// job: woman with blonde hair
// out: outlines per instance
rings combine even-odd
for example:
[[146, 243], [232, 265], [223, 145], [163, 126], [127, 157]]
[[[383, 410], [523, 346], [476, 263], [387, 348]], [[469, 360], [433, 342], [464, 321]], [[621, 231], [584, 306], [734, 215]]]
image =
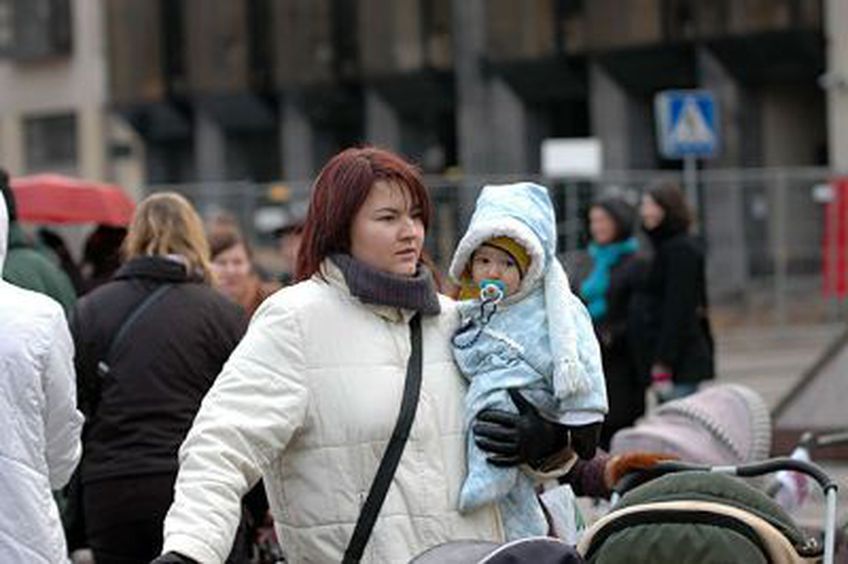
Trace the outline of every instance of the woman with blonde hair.
[[203, 398], [245, 330], [245, 319], [239, 307], [212, 289], [208, 245], [200, 218], [187, 200], [174, 192], [150, 195], [138, 206], [124, 243], [125, 263], [109, 281], [80, 300], [74, 310], [71, 323], [76, 351], [75, 359], [81, 408], [86, 415], [80, 476], [86, 537], [97, 562], [148, 562], [161, 551], [163, 519], [171, 502], [178, 465], [177, 453]]
[[189, 270], [201, 275], [202, 279], [208, 283], [211, 279], [209, 248], [201, 220], [192, 206], [185, 198], [178, 194], [170, 192], [151, 195], [140, 204], [134, 216], [125, 242], [124, 253], [128, 260], [142, 256], [161, 256], [172, 258], [179, 257]]

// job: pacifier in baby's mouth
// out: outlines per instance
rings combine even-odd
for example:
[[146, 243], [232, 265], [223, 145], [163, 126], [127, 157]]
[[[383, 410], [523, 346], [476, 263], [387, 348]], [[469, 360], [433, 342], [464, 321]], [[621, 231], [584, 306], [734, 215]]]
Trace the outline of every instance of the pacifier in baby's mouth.
[[506, 291], [506, 287], [503, 281], [496, 279], [484, 279], [479, 283], [480, 293], [480, 299], [485, 302], [499, 303], [504, 298]]

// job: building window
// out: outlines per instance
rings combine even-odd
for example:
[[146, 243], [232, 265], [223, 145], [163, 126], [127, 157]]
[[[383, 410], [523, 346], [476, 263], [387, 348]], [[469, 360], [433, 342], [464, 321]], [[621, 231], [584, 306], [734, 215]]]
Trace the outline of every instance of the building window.
[[77, 171], [77, 123], [75, 114], [55, 115], [31, 117], [25, 118], [24, 124], [25, 136], [26, 166], [29, 173], [46, 172], [54, 172], [74, 175]]
[[0, 56], [14, 58], [20, 60], [34, 60], [47, 57], [70, 55], [72, 39], [71, 5], [69, 0], [0, 0]]

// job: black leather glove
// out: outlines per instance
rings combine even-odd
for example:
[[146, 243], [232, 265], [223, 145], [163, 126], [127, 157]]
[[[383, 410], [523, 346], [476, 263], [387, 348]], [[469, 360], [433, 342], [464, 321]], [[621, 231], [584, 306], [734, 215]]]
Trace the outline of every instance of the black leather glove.
[[171, 551], [161, 555], [152, 561], [151, 564], [199, 564], [197, 561], [193, 559], [176, 552]]
[[543, 418], [535, 407], [531, 404], [515, 389], [509, 389], [508, 392], [519, 413], [518, 414], [492, 409], [484, 410], [478, 414], [472, 427], [477, 446], [488, 453], [487, 461], [496, 466], [507, 467], [525, 463], [537, 468], [543, 461], [569, 447], [573, 448], [579, 457], [587, 460], [593, 457], [599, 440], [601, 424], [599, 423], [576, 427], [569, 427]]
[[570, 445], [579, 458], [586, 460], [594, 459], [600, 438], [602, 423], [598, 422], [581, 426], [568, 426], [567, 428], [570, 433]]

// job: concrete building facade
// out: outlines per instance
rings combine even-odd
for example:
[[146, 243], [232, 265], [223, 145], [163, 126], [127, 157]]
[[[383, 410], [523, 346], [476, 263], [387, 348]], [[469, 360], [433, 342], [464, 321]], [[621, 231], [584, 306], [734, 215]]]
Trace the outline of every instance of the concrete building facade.
[[[117, 182], [135, 191], [143, 185], [194, 184], [212, 203], [224, 182], [249, 181], [241, 187], [283, 179], [304, 186], [330, 155], [352, 144], [373, 143], [398, 151], [418, 162], [426, 173], [473, 176], [539, 174], [541, 142], [548, 138], [594, 137], [601, 141], [603, 166], [607, 171], [680, 170], [681, 162], [662, 159], [657, 150], [653, 102], [656, 92], [670, 88], [706, 88], [714, 93], [721, 111], [721, 150], [715, 158], [700, 162], [701, 169], [817, 166], [848, 174], [848, 55], [847, 0], [0, 0], [0, 163], [15, 175], [50, 170]], [[751, 272], [770, 273], [775, 267], [775, 223], [779, 221], [787, 268], [815, 270], [824, 208], [810, 197], [810, 185], [752, 187], [739, 179], [701, 190], [702, 229], [714, 250], [709, 263], [713, 278], [730, 292], [747, 287]], [[462, 213], [445, 221], [461, 226]]]
[[[708, 167], [837, 164], [842, 130], [828, 126], [843, 103], [838, 78], [847, 55], [831, 13], [845, 8], [838, 0], [760, 0], [595, 0], [588, 2], [561, 0], [114, 0], [104, 4], [110, 41], [109, 62], [112, 107], [131, 122], [149, 147], [147, 169], [151, 182], [236, 179], [308, 178], [328, 155], [350, 143], [373, 142], [401, 151], [436, 173], [455, 166], [467, 172], [504, 173], [539, 172], [539, 144], [544, 137], [600, 137], [605, 167], [617, 170], [677, 167], [657, 155], [653, 117], [653, 94], [664, 88], [711, 88], [721, 101], [725, 137], [721, 155]], [[836, 86], [822, 88], [822, 76]]]
[[[308, 180], [331, 154], [353, 143], [376, 143], [414, 158], [428, 174], [460, 171], [468, 175], [540, 173], [540, 145], [545, 138], [596, 137], [601, 143], [605, 170], [681, 169], [681, 162], [662, 159], [657, 150], [653, 104], [655, 93], [668, 88], [706, 88], [713, 91], [721, 107], [721, 151], [716, 158], [700, 163], [702, 168], [829, 166], [844, 170], [848, 153], [846, 71], [848, 58], [843, 21], [845, 0], [251, 0], [114, 0], [104, 3], [110, 47], [108, 59], [111, 107], [128, 121], [145, 141], [147, 178], [150, 183], [203, 182], [233, 181]], [[710, 209], [701, 229], [722, 251], [710, 267], [730, 292], [747, 286], [747, 271], [772, 268], [773, 259], [751, 251], [744, 241], [770, 238], [768, 221], [750, 221], [751, 210], [775, 205], [770, 194], [763, 197], [737, 184], [702, 192], [701, 209]], [[785, 240], [815, 246], [821, 210], [805, 190], [792, 190], [784, 204], [807, 220], [792, 223]]]
[[134, 191], [140, 191], [144, 176], [143, 141], [122, 119], [112, 115], [108, 97], [107, 57], [104, 35], [102, 4], [99, 0], [46, 0], [35, 2], [16, 0], [0, 0], [0, 165], [14, 175], [42, 172], [57, 172], [94, 180], [115, 181]]

